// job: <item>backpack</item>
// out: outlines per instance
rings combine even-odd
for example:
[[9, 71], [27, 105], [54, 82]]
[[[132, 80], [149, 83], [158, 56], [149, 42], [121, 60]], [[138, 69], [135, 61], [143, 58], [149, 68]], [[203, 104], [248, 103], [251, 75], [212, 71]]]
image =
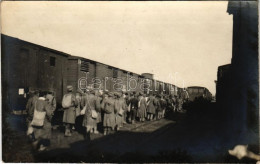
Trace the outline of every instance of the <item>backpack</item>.
[[37, 111], [36, 107], [36, 103], [35, 101], [35, 106], [33, 119], [31, 123], [31, 125], [36, 126], [40, 126], [40, 127], [44, 125], [44, 121], [46, 113], [46, 112]]
[[68, 108], [72, 106], [72, 94], [66, 94], [63, 96], [62, 103], [62, 107], [64, 108]]

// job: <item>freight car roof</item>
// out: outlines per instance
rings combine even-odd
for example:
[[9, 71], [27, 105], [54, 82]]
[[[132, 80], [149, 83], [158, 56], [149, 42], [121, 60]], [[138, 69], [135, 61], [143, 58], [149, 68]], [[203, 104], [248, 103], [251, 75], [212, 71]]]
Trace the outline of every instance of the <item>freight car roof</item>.
[[9, 35], [1, 34], [1, 36], [7, 39], [12, 39], [19, 42], [20, 41], [30, 45], [33, 45], [44, 49], [49, 51], [54, 52], [60, 55], [66, 56], [67, 57], [72, 55], [70, 55], [61, 51], [56, 50], [46, 47], [33, 43], [23, 40], [22, 39], [10, 36]]
[[207, 89], [207, 88], [199, 86], [191, 86], [186, 88], [203, 88]]

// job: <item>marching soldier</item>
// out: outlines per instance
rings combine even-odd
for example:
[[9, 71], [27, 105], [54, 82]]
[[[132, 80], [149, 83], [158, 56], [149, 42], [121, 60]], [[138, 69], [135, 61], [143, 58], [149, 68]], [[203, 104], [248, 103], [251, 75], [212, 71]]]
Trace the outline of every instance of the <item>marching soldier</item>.
[[68, 93], [63, 96], [62, 104], [63, 110], [64, 108], [63, 121], [65, 125], [65, 135], [66, 137], [70, 137], [72, 134], [72, 127], [75, 123], [76, 115], [76, 108], [78, 105], [78, 100], [77, 102], [75, 95], [71, 92], [73, 91], [73, 87], [69, 85], [68, 87], [67, 85], [67, 91]]
[[82, 101], [82, 107], [83, 105], [85, 109], [82, 110], [82, 111], [84, 115], [83, 124], [82, 124], [86, 129], [85, 138], [88, 140], [90, 140], [90, 134], [92, 131], [93, 130], [95, 134], [98, 134], [97, 127], [98, 112], [100, 112], [100, 102], [98, 98], [95, 94], [95, 90], [91, 90], [89, 95], [85, 96]]
[[108, 97], [105, 97], [102, 102], [101, 107], [104, 111], [104, 119], [103, 123], [104, 129], [104, 135], [107, 135], [111, 130], [113, 131], [115, 127], [115, 101], [113, 97], [114, 96], [112, 92], [109, 92], [108, 95]]

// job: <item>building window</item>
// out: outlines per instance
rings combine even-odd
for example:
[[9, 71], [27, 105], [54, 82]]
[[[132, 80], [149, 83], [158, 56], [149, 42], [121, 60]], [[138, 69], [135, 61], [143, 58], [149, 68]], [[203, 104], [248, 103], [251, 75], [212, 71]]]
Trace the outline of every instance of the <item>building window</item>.
[[55, 66], [56, 62], [56, 58], [54, 57], [50, 57], [50, 66]]

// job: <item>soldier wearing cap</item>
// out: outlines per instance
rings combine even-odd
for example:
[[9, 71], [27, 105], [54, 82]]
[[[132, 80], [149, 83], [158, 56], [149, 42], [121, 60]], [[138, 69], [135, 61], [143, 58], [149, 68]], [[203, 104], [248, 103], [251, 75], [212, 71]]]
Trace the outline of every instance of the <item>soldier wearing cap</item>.
[[43, 121], [43, 125], [38, 125], [37, 122], [38, 124], [37, 120], [39, 120], [39, 118], [37, 119], [33, 118], [32, 124], [34, 137], [35, 137], [35, 141], [33, 143], [34, 146], [36, 147], [40, 146], [38, 150], [41, 151], [45, 150], [50, 143], [51, 131], [51, 124], [52, 114], [52, 110], [48, 104], [45, 97], [46, 97], [46, 92], [40, 92], [39, 95], [38, 99], [36, 100], [34, 105], [35, 109], [34, 114], [35, 112], [34, 118], [37, 114], [39, 117], [39, 113], [45, 112], [46, 114], [45, 116], [41, 118]]
[[37, 90], [33, 91], [30, 91], [29, 93], [30, 97], [27, 102], [26, 106], [26, 110], [27, 116], [26, 120], [28, 128], [27, 131], [27, 135], [31, 138], [29, 139], [34, 139], [33, 134], [33, 130], [31, 129], [33, 129], [31, 125], [31, 123], [33, 119], [34, 112], [35, 106], [35, 104], [39, 97], [39, 91]]
[[116, 116], [116, 129], [119, 130], [121, 126], [122, 127], [123, 126], [124, 114], [126, 110], [126, 105], [125, 100], [123, 96], [124, 95], [120, 93], [116, 93], [117, 97], [115, 100], [115, 108], [116, 114], [115, 112]]
[[138, 107], [138, 101], [139, 103], [137, 96], [135, 92], [133, 92], [133, 95], [135, 95], [131, 98], [130, 103], [130, 107], [131, 105], [130, 110], [130, 121], [133, 125], [135, 122], [136, 114]]
[[139, 95], [138, 109], [137, 113], [137, 117], [139, 117], [139, 119], [142, 123], [143, 122], [145, 121], [146, 113], [146, 108], [147, 106], [145, 96], [144, 98], [142, 93], [139, 93], [140, 97]]
[[86, 96], [82, 99], [82, 105], [84, 105], [86, 109], [85, 112], [83, 120], [83, 124], [82, 124], [86, 129], [85, 138], [88, 140], [90, 140], [90, 134], [92, 131], [92, 129], [95, 134], [98, 134], [97, 128], [98, 114], [100, 111], [100, 101], [97, 96], [95, 90], [91, 89], [90, 92], [90, 94]]
[[108, 134], [111, 129], [113, 131], [115, 127], [115, 101], [113, 97], [115, 95], [111, 92], [108, 92], [108, 97], [104, 99], [103, 100], [101, 104], [101, 108], [103, 109], [104, 113], [103, 125], [104, 129], [104, 135]]
[[49, 105], [51, 106], [53, 113], [54, 113], [56, 109], [56, 103], [57, 105], [56, 100], [56, 98], [54, 96], [54, 92], [52, 91], [47, 91], [46, 97], [46, 101], [47, 100]]
[[156, 109], [156, 103], [155, 98], [151, 93], [147, 101], [147, 119], [151, 121], [155, 119]]
[[78, 105], [78, 101], [76, 100], [76, 96], [72, 93], [73, 89], [73, 87], [69, 85], [68, 87], [67, 85], [67, 91], [68, 93], [63, 96], [62, 104], [64, 111], [63, 117], [63, 121], [65, 126], [65, 136], [68, 137], [72, 135], [72, 127], [75, 123], [76, 115], [76, 108]]
[[75, 124], [72, 128], [73, 130], [77, 129], [76, 130], [80, 131], [81, 127], [82, 129], [82, 123], [83, 117], [84, 116], [80, 115], [81, 110], [81, 106], [80, 105], [82, 101], [83, 94], [84, 94], [83, 90], [78, 89], [76, 92], [75, 96], [78, 103], [78, 106], [77, 106], [75, 111], [76, 115]]
[[54, 124], [55, 118], [54, 114], [55, 116], [56, 106], [57, 102], [56, 104], [56, 97], [55, 99], [54, 92], [52, 91], [46, 91], [46, 95], [45, 96], [47, 103], [50, 107], [52, 111], [52, 115], [53, 115], [51, 122], [53, 126]]
[[33, 91], [30, 91], [29, 93], [30, 97], [27, 102], [26, 107], [27, 117], [27, 121], [28, 125], [32, 120], [33, 118], [34, 110], [35, 106], [34, 105], [37, 100], [39, 97], [39, 91], [37, 90]]

